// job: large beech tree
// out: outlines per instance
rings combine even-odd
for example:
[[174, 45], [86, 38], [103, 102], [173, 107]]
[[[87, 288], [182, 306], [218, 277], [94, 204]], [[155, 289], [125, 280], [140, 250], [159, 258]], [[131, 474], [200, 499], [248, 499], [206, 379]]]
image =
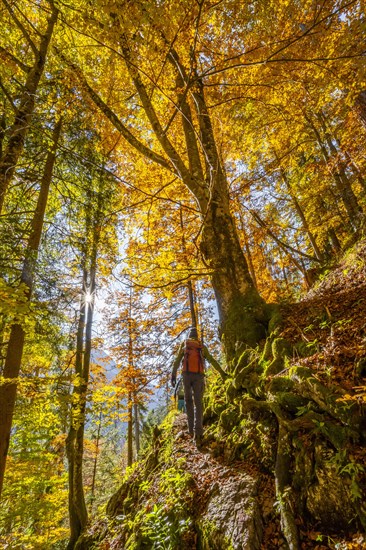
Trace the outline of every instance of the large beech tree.
[[[167, 36], [163, 27], [152, 14], [154, 6], [146, 7], [137, 3], [135, 8], [141, 21], [143, 16], [147, 22], [138, 29], [132, 28], [124, 16], [109, 12], [107, 22], [111, 37], [120, 52], [120, 62], [124, 64], [125, 77], [138, 97], [139, 108], [146, 123], [145, 136], [137, 137], [130, 130], [123, 118], [103, 99], [102, 94], [93, 87], [78, 66], [62, 56], [77, 77], [79, 84], [130, 145], [146, 158], [147, 163], [153, 161], [176, 175], [191, 192], [198, 206], [202, 222], [200, 246], [204, 263], [209, 269], [220, 315], [222, 336], [229, 356], [233, 353], [236, 342], [241, 341], [253, 346], [264, 335], [267, 321], [265, 304], [254, 286], [238, 236], [231, 210], [228, 183], [206, 98], [204, 82], [196, 70], [198, 54], [195, 50], [188, 56], [187, 51], [179, 52], [175, 47], [171, 36]], [[136, 39], [136, 33], [152, 33], [153, 39], [149, 45], [152, 50], [159, 46], [165, 55], [155, 70], [162, 71], [168, 66], [164, 91], [138, 68], [143, 65], [146, 52]], [[166, 91], [170, 87], [174, 87], [174, 95], [168, 102], [168, 114], [158, 103], [166, 101]], [[199, 25], [201, 12], [190, 14], [191, 25]], [[149, 141], [153, 133], [155, 148], [151, 148]]]

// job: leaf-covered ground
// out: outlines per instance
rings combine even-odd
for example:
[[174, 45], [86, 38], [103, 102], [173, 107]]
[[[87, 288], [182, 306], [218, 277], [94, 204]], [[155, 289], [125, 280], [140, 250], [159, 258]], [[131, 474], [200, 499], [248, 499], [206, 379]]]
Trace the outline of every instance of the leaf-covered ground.
[[282, 308], [284, 330], [281, 335], [293, 342], [302, 340], [311, 352], [307, 358], [296, 358], [297, 364], [301, 363], [313, 369], [322, 382], [328, 384], [337, 384], [356, 397], [361, 404], [366, 402], [366, 244], [362, 243], [351, 252], [330, 272], [323, 275], [323, 280], [314, 287], [302, 301]]

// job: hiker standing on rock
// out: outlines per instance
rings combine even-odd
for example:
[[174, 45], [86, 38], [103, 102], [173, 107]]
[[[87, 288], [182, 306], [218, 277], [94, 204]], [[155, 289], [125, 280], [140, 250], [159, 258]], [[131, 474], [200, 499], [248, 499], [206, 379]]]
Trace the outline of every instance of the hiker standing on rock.
[[203, 426], [203, 407], [202, 400], [204, 388], [204, 361], [206, 358], [212, 366], [221, 373], [224, 373], [217, 361], [211, 356], [206, 347], [199, 341], [197, 328], [191, 328], [187, 339], [181, 345], [173, 364], [171, 380], [172, 386], [175, 387], [176, 383], [176, 377], [179, 366], [182, 365], [182, 373], [185, 401], [188, 423], [188, 429], [191, 436], [193, 436], [198, 449], [202, 444]]

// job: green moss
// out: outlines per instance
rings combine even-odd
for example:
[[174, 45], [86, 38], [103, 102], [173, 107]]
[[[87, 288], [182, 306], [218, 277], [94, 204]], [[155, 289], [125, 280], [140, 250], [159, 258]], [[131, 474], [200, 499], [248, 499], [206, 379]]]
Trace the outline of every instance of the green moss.
[[279, 357], [283, 358], [286, 357], [291, 357], [292, 355], [292, 347], [291, 345], [286, 339], [282, 338], [275, 338], [272, 344], [272, 354], [274, 359], [278, 358]]
[[225, 547], [225, 550], [234, 550], [232, 543], [223, 535], [213, 522], [205, 520], [207, 521], [198, 522], [197, 525], [199, 535], [197, 549], [200, 550], [221, 550]]
[[220, 416], [220, 425], [223, 427], [225, 431], [231, 431], [233, 427], [237, 424], [238, 418], [238, 411], [237, 407], [233, 406], [229, 406], [228, 408], [223, 411], [222, 412]]
[[227, 360], [230, 361], [235, 357], [236, 351], [241, 344], [247, 347], [253, 348], [266, 337], [268, 319], [265, 305], [262, 299], [258, 295], [254, 289], [252, 294], [248, 294], [244, 297], [240, 295], [236, 296], [232, 301], [225, 321], [220, 328], [222, 341], [226, 351]]
[[303, 357], [308, 357], [314, 354], [317, 350], [317, 342], [306, 342], [300, 341], [302, 342], [299, 342], [294, 345], [294, 349], [295, 355], [297, 354], [298, 356]]
[[240, 395], [241, 392], [240, 391], [237, 387], [236, 388], [233, 380], [230, 385], [227, 389], [226, 393], [227, 403], [232, 403], [237, 396]]
[[286, 392], [292, 391], [292, 390], [294, 386], [294, 382], [287, 376], [279, 376], [272, 379], [268, 387], [268, 391], [271, 393]]
[[268, 314], [269, 318], [268, 329], [268, 333], [271, 334], [277, 331], [281, 325], [282, 321], [282, 316], [278, 304], [269, 304], [267, 307]]
[[284, 370], [284, 360], [282, 357], [278, 357], [274, 359], [273, 360], [273, 361], [267, 365], [264, 371], [264, 376], [266, 377], [275, 375], [279, 373]]
[[251, 349], [246, 349], [241, 355], [238, 360], [237, 364], [234, 371], [234, 376], [236, 376], [253, 361], [253, 350]]
[[266, 362], [272, 358], [273, 358], [272, 353], [272, 338], [268, 337], [266, 340], [262, 354], [260, 359], [260, 363]]
[[277, 393], [275, 398], [277, 402], [281, 407], [284, 411], [294, 414], [296, 414], [299, 408], [306, 406], [308, 402], [308, 400], [302, 397], [290, 392]]

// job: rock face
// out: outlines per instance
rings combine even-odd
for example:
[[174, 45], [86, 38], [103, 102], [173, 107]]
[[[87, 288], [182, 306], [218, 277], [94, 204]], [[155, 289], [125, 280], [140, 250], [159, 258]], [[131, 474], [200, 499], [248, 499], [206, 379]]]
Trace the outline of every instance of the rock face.
[[[256, 550], [260, 548], [262, 537], [262, 520], [259, 506], [257, 500], [257, 483], [249, 476], [238, 475], [216, 484], [212, 493], [208, 500], [206, 509], [199, 520], [201, 545], [202, 550], [206, 550], [230, 548], [237, 550], [246, 549]], [[210, 529], [204, 528], [208, 525]]]

